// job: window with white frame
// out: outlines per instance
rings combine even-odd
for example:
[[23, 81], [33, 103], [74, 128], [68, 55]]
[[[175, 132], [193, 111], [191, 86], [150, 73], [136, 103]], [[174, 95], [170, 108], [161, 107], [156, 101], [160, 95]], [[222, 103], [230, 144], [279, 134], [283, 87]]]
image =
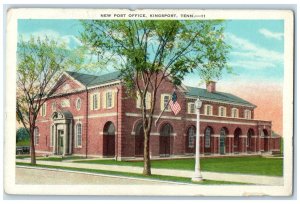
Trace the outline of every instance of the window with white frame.
[[82, 127], [81, 123], [77, 123], [75, 127], [75, 136], [76, 134], [75, 143], [75, 147], [81, 147], [82, 145]]
[[226, 107], [220, 106], [219, 109], [219, 116], [224, 117], [226, 117]]
[[105, 93], [105, 98], [106, 102], [105, 100], [106, 108], [112, 108], [113, 106], [112, 92], [110, 91], [109, 91]]
[[93, 93], [92, 95], [91, 93], [90, 108], [92, 110], [98, 110], [100, 107], [100, 93]]
[[195, 108], [195, 103], [191, 102], [189, 103], [188, 104], [188, 114], [195, 114], [196, 113]]
[[81, 109], [81, 99], [79, 97], [76, 101], [76, 109], [79, 110]]
[[57, 110], [56, 109], [57, 103], [56, 102], [52, 102], [52, 103], [51, 107], [52, 105], [52, 110], [53, 112]]
[[[151, 93], [149, 92], [147, 92], [145, 100], [146, 105], [146, 109], [150, 109], [151, 105]], [[141, 108], [142, 104], [141, 97], [138, 91], [137, 92], [137, 97], [136, 106], [137, 108]]]
[[47, 104], [48, 103], [44, 102], [41, 108], [41, 116], [45, 117], [46, 115], [46, 108]]
[[211, 141], [210, 143], [211, 139], [210, 141], [211, 137], [211, 132], [212, 132], [210, 127], [207, 127], [205, 131], [205, 147], [207, 148], [211, 147], [210, 146]]
[[190, 148], [194, 148], [195, 144], [196, 130], [194, 126], [193, 126], [189, 128], [188, 131], [188, 147]]
[[169, 94], [161, 94], [161, 111], [164, 110], [166, 111], [170, 111], [170, 108], [168, 104], [171, 98], [171, 95]]
[[34, 132], [34, 144], [37, 145], [39, 144], [39, 128], [37, 127], [35, 127]]
[[61, 107], [70, 107], [70, 100], [69, 99], [65, 99], [61, 101]]
[[231, 117], [236, 118], [240, 117], [239, 116], [239, 113], [237, 108], [232, 108], [231, 113]]
[[212, 115], [213, 111], [213, 106], [211, 105], [205, 105], [205, 113], [203, 114], [208, 115]]
[[54, 139], [53, 139], [55, 135], [55, 125], [51, 125], [51, 129], [50, 140], [50, 147], [53, 147], [53, 143]]
[[251, 119], [251, 111], [249, 110], [245, 110], [244, 113], [244, 118], [247, 119]]

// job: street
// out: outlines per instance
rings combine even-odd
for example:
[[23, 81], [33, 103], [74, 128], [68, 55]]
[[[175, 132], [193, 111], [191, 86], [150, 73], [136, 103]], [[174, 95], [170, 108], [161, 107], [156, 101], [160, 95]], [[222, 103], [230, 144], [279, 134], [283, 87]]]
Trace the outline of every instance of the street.
[[[90, 184], [88, 185], [97, 184], [115, 184], [122, 185], [120, 184], [128, 185], [128, 184], [132, 185], [136, 184], [153, 185], [162, 184], [162, 182], [154, 181], [139, 179], [135, 179], [122, 177], [118, 177], [102, 175], [94, 175], [86, 173], [78, 172], [70, 172], [58, 170], [54, 170], [38, 169], [30, 168], [16, 167], [16, 184], [43, 184], [47, 185], [51, 184], [55, 185]], [[167, 184], [172, 185], [180, 185], [182, 184], [164, 183], [165, 186]]]

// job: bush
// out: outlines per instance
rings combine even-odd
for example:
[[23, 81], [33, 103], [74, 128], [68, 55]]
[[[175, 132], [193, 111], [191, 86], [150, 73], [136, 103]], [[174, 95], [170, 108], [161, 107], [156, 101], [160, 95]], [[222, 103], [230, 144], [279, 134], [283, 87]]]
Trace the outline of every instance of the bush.
[[25, 131], [27, 130], [23, 127], [21, 128], [19, 128], [16, 133], [16, 142], [24, 141], [28, 141], [30, 137], [28, 131]]

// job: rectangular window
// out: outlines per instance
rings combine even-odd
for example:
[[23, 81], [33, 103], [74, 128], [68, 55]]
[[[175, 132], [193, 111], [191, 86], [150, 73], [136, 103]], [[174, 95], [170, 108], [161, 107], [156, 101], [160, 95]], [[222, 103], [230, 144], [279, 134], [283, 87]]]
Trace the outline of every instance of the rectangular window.
[[238, 109], [234, 108], [232, 110], [232, 117], [234, 118], [238, 118]]
[[38, 145], [39, 143], [39, 129], [36, 127], [34, 130], [34, 141], [35, 145]]
[[[145, 97], [146, 109], [150, 109], [151, 107], [151, 93], [149, 92], [148, 91]], [[141, 108], [142, 104], [141, 97], [138, 91], [137, 92], [137, 97], [136, 106], [137, 108]]]
[[219, 116], [224, 117], [226, 116], [226, 108], [224, 107], [219, 107]]
[[251, 119], [251, 111], [249, 110], [245, 110], [244, 114], [246, 115], [244, 117], [247, 119]]
[[205, 115], [212, 115], [212, 106], [210, 105], [205, 105]]
[[195, 103], [191, 102], [192, 103], [188, 103], [188, 114], [195, 114], [196, 113], [195, 110]]
[[161, 97], [161, 111], [164, 110], [165, 107], [165, 111], [170, 111], [170, 108], [168, 104], [170, 99], [171, 99], [171, 95], [167, 94], [162, 94]]
[[91, 102], [91, 110], [98, 110], [100, 107], [100, 94], [98, 93], [94, 93], [93, 95], [92, 93]]
[[53, 140], [55, 133], [55, 125], [53, 125], [51, 126], [51, 130], [50, 143], [50, 147], [53, 147]]
[[46, 116], [46, 102], [42, 105], [41, 110], [41, 116], [44, 116], [42, 117]]
[[106, 92], [106, 108], [111, 108], [112, 106], [112, 92]]
[[81, 124], [77, 124], [76, 127], [76, 147], [81, 147], [82, 143], [82, 125]]

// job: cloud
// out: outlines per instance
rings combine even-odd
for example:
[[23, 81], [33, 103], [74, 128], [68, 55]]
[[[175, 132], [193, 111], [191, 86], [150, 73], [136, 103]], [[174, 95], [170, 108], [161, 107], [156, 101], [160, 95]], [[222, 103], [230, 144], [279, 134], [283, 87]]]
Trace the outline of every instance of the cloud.
[[52, 40], [54, 40], [58, 42], [59, 43], [65, 43], [68, 49], [70, 49], [78, 46], [82, 44], [74, 35], [61, 35], [57, 32], [53, 30], [49, 29], [45, 29], [47, 30], [42, 30], [34, 32], [26, 33], [24, 33], [21, 35], [24, 41], [28, 41], [32, 35], [34, 38], [41, 37], [39, 38], [44, 39], [47, 37]]
[[260, 29], [259, 32], [267, 38], [272, 38], [278, 40], [282, 40], [284, 35], [283, 33], [273, 32], [264, 28], [262, 29]]
[[260, 69], [275, 68], [279, 66], [279, 65], [283, 65], [283, 61], [284, 57], [282, 53], [265, 48], [255, 44], [246, 39], [238, 37], [231, 33], [225, 33], [225, 40], [231, 45], [233, 49], [230, 53], [230, 60], [229, 64], [233, 67], [243, 68], [248, 69]]

